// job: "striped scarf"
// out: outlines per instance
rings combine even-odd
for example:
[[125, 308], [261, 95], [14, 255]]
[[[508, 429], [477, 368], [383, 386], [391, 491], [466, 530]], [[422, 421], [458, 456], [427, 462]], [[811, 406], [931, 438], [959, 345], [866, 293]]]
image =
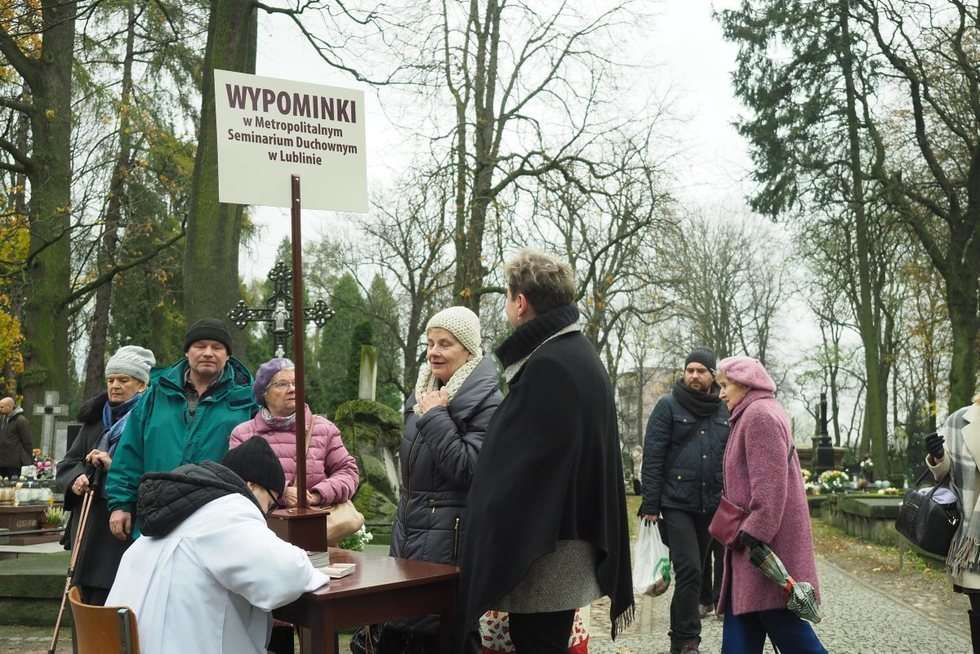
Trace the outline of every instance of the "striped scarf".
[[964, 407], [951, 414], [940, 430], [946, 440], [947, 456], [951, 457], [950, 482], [959, 500], [963, 518], [960, 526], [953, 538], [946, 560], [946, 568], [954, 577], [965, 571], [980, 574], [980, 494], [977, 462], [967, 446], [963, 434], [963, 427], [967, 424], [963, 416], [970, 407]]

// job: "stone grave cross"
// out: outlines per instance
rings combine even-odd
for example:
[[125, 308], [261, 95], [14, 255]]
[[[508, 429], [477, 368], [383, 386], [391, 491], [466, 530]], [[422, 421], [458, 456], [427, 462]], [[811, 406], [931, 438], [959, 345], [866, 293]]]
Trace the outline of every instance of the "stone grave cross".
[[[291, 288], [292, 275], [290, 267], [281, 259], [274, 266], [267, 277], [273, 286], [273, 291], [266, 301], [266, 306], [257, 308], [248, 307], [243, 300], [239, 300], [228, 315], [229, 320], [240, 329], [244, 329], [249, 323], [262, 322], [270, 324], [275, 349], [273, 354], [277, 357], [285, 357], [288, 339], [293, 330], [291, 314], [292, 305]], [[305, 320], [314, 322], [318, 327], [323, 327], [334, 314], [333, 310], [322, 300], [318, 300], [303, 310]]]
[[33, 411], [35, 415], [43, 416], [42, 421], [41, 451], [43, 456], [55, 456], [56, 418], [68, 415], [68, 405], [59, 404], [60, 398], [58, 391], [45, 391], [43, 405], [35, 405]]

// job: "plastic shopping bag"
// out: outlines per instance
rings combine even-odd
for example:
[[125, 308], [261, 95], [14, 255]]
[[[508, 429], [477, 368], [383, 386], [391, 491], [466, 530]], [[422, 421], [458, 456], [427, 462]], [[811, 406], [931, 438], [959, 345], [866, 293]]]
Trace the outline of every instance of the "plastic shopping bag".
[[671, 579], [671, 568], [668, 548], [662, 540], [658, 526], [641, 518], [638, 537], [634, 547], [633, 562], [633, 583], [635, 592], [656, 597], [664, 593], [669, 587]]

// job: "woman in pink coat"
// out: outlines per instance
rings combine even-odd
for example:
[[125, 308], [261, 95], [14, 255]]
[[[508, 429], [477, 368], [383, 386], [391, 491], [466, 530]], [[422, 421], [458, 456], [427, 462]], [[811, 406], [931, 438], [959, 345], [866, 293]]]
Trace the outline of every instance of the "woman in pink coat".
[[717, 377], [721, 398], [729, 406], [731, 430], [724, 458], [724, 492], [726, 499], [750, 512], [743, 521], [735, 548], [726, 550], [723, 580], [718, 610], [724, 617], [722, 654], [762, 653], [767, 635], [779, 651], [803, 654], [827, 654], [808, 623], [786, 608], [787, 597], [784, 591], [764, 576], [749, 560], [749, 547], [756, 542], [766, 543], [782, 561], [794, 580], [809, 582], [819, 594], [808, 507], [798, 457], [794, 448], [787, 415], [774, 396], [775, 384], [761, 363], [755, 359], [740, 356], [722, 359]]
[[[256, 401], [262, 407], [252, 420], [240, 424], [232, 431], [229, 447], [233, 448], [255, 436], [260, 436], [269, 442], [281, 463], [286, 477], [287, 486], [280, 503], [288, 507], [297, 506], [299, 489], [295, 486], [296, 464], [295, 415], [295, 365], [287, 358], [274, 358], [260, 366], [256, 374], [253, 390]], [[347, 451], [337, 427], [324, 417], [313, 414], [306, 405], [307, 446], [306, 455], [306, 489], [307, 503], [311, 506], [334, 506], [344, 504], [351, 499], [358, 487], [359, 473], [355, 459]], [[346, 524], [339, 532], [332, 523], [328, 522], [329, 541], [334, 544], [350, 534], [352, 530]], [[362, 516], [353, 530], [357, 530], [364, 521]]]

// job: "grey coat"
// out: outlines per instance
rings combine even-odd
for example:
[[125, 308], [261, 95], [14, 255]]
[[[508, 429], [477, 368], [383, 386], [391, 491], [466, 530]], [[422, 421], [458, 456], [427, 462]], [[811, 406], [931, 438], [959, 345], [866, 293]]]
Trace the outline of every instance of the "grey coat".
[[447, 407], [435, 407], [420, 417], [412, 410], [417, 401], [413, 392], [405, 402], [405, 425], [400, 449], [401, 475], [400, 500], [392, 537], [391, 556], [445, 563], [456, 563], [466, 523], [466, 499], [486, 429], [502, 397], [498, 387], [498, 375], [494, 361], [486, 356], [464, 382]]

